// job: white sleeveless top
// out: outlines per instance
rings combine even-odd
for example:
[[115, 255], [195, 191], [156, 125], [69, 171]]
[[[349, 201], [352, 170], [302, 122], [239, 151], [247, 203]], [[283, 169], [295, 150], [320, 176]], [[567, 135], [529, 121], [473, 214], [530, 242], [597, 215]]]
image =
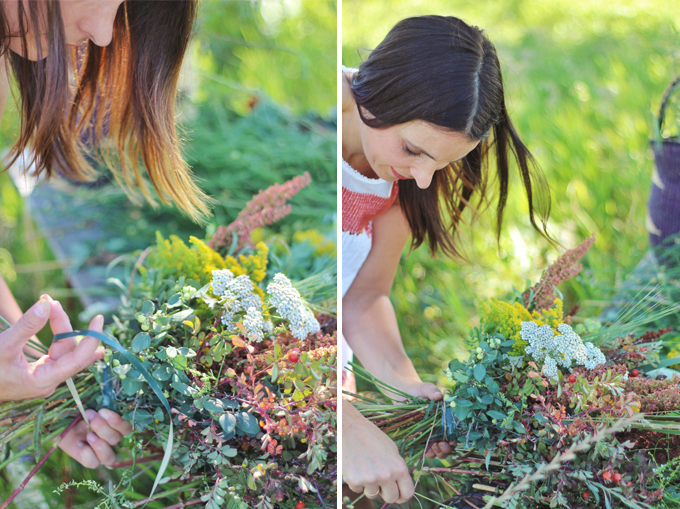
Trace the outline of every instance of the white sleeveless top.
[[[398, 193], [398, 186], [396, 182], [389, 182], [382, 179], [371, 179], [364, 176], [352, 168], [344, 159], [342, 165], [342, 296], [344, 297], [370, 252], [372, 244], [372, 220], [388, 210], [394, 202]], [[343, 335], [343, 345], [342, 354], [343, 368], [352, 358], [352, 352]]]

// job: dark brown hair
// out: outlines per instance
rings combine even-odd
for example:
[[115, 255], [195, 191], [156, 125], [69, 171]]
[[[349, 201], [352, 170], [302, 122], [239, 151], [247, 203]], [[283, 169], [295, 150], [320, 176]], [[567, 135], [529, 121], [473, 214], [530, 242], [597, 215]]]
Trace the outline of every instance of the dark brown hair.
[[112, 42], [107, 47], [99, 47], [90, 41], [78, 48], [67, 46], [59, 1], [18, 2], [19, 28], [24, 55], [28, 55], [27, 33], [47, 35], [46, 56], [36, 34], [37, 59], [33, 61], [9, 51], [10, 30], [4, 8], [0, 3], [0, 55], [10, 56], [11, 69], [16, 80], [20, 99], [21, 131], [9, 157], [9, 166], [28, 148], [34, 157], [36, 174], [51, 177], [58, 171], [75, 180], [91, 180], [95, 173], [86, 158], [86, 153], [100, 156], [126, 191], [132, 193], [137, 188], [150, 203], [155, 203], [139, 168], [142, 163], [161, 202], [175, 204], [194, 220], [204, 220], [212, 201], [197, 186], [181, 153], [175, 122], [175, 105], [180, 67], [191, 37], [196, 17], [197, 0], [167, 1], [125, 0], [119, 8], [114, 21]]
[[496, 234], [499, 239], [508, 190], [509, 176], [508, 151], [513, 152], [527, 197], [531, 225], [547, 238], [546, 223], [550, 208], [549, 189], [528, 148], [521, 141], [507, 113], [500, 65], [494, 46], [480, 29], [468, 25], [456, 17], [431, 16], [406, 18], [397, 23], [354, 75], [350, 87], [363, 122], [372, 128], [385, 128], [417, 120], [424, 121], [448, 131], [463, 133], [480, 143], [461, 161], [436, 172], [428, 189], [419, 189], [414, 180], [399, 181], [399, 202], [409, 223], [412, 235], [411, 248], [419, 247], [425, 240], [433, 254], [439, 249], [451, 256], [462, 256], [457, 245], [458, 225], [474, 191], [479, 191], [479, 204], [484, 202], [487, 192], [489, 152], [493, 149], [499, 190], [496, 214]]

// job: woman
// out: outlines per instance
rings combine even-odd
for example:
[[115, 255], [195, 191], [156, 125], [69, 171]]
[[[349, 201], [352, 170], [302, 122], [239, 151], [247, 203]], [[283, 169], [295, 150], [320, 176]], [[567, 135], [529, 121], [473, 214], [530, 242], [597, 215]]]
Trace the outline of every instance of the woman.
[[[481, 31], [454, 17], [426, 16], [401, 20], [357, 70], [343, 70], [343, 240], [343, 335], [365, 368], [382, 380], [413, 395], [433, 399], [443, 398], [436, 386], [421, 381], [403, 347], [389, 295], [402, 251], [410, 236], [412, 249], [426, 242], [433, 254], [440, 250], [451, 256], [460, 257], [456, 235], [462, 214], [475, 192], [480, 205], [486, 199], [489, 151], [493, 151], [498, 186], [497, 227], [498, 236], [508, 191], [509, 171], [508, 151], [514, 154], [528, 202], [530, 224], [544, 234], [549, 207], [549, 197], [541, 213], [536, 212], [536, 182], [540, 191], [548, 191], [540, 172], [536, 171], [533, 158], [516, 133], [506, 110], [500, 66], [494, 47]], [[343, 404], [343, 478], [353, 493], [364, 493], [368, 499], [381, 496], [388, 503], [403, 503], [414, 494], [414, 484], [395, 444], [346, 400]], [[449, 443], [434, 444], [429, 455], [443, 457], [451, 451]]]
[[[4, 109], [9, 90], [9, 74], [13, 74], [17, 84], [21, 130], [9, 157], [11, 165], [27, 148], [32, 155], [25, 167], [34, 162], [36, 176], [50, 177], [59, 173], [76, 180], [92, 179], [94, 172], [85, 157], [86, 151], [100, 156], [107, 164], [120, 184], [130, 192], [139, 190], [148, 201], [154, 202], [142, 176], [140, 160], [161, 202], [173, 203], [195, 220], [200, 221], [208, 213], [210, 200], [197, 187], [180, 152], [176, 131], [174, 108], [179, 70], [191, 36], [196, 12], [196, 0], [165, 2], [151, 1], [89, 0], [34, 1], [2, 0], [0, 4], [0, 54], [5, 64], [0, 66], [0, 108]], [[72, 330], [68, 317], [58, 302], [44, 295], [26, 314], [22, 313], [4, 282], [0, 278], [0, 315], [14, 325], [0, 335], [0, 400], [35, 398], [51, 394], [60, 383], [103, 356], [94, 337], [51, 344], [49, 354], [29, 365], [24, 354], [26, 342], [49, 322], [55, 334]], [[101, 463], [111, 465], [117, 459], [111, 447], [132, 430], [130, 424], [113, 412], [88, 410], [92, 432], [81, 422], [60, 443], [60, 447], [85, 466], [93, 468]], [[90, 328], [101, 332], [104, 318], [100, 315], [91, 322]]]

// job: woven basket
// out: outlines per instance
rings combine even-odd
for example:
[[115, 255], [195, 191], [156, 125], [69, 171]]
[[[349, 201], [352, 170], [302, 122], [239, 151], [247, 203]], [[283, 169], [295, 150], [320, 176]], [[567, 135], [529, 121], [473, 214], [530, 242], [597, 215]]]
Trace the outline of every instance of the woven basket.
[[[649, 203], [656, 205], [648, 207], [650, 212], [647, 223], [648, 232], [651, 246], [658, 246], [665, 237], [679, 233], [676, 225], [680, 222], [674, 217], [669, 216], [680, 215], [680, 196], [677, 192], [677, 188], [680, 187], [680, 143], [677, 137], [672, 138], [655, 139], [650, 142], [654, 155], [655, 167], [649, 199]], [[661, 133], [663, 128], [668, 104], [674, 93], [680, 89], [680, 76], [677, 76], [668, 86], [663, 94], [659, 114], [656, 120], [658, 124], [655, 128], [657, 133]]]

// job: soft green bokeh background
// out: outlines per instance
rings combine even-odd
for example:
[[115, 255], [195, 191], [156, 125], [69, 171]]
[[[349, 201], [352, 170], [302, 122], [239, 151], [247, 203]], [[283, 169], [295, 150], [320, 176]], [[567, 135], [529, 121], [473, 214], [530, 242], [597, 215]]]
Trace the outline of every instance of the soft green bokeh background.
[[[565, 248], [572, 248], [593, 231], [598, 239], [585, 260], [586, 267], [598, 273], [602, 283], [595, 294], [578, 283], [564, 286], [567, 307], [576, 302], [585, 304], [581, 316], [596, 315], [601, 309], [600, 301], [610, 297], [616, 282], [633, 268], [648, 248], [644, 217], [654, 159], [648, 143], [651, 134], [650, 109], [658, 111], [661, 94], [678, 71], [680, 8], [673, 1], [627, 1], [537, 0], [527, 1], [365, 0], [343, 0], [343, 65], [356, 66], [398, 20], [412, 15], [429, 14], [453, 15], [482, 28], [496, 46], [502, 66], [510, 116], [546, 175], [551, 187], [553, 209], [550, 224], [552, 233]], [[529, 228], [523, 194], [516, 178], [511, 188], [499, 253], [492, 232], [491, 214], [487, 214], [471, 228], [466, 228], [464, 246], [474, 264], [432, 259], [424, 248], [408, 255], [400, 266], [392, 295], [406, 348], [424, 378], [434, 381], [441, 379], [441, 366], [455, 355], [463, 355], [461, 339], [476, 320], [476, 301], [493, 296], [501, 298], [514, 288], [523, 289], [527, 279], [536, 281], [544, 268], [560, 254]]]

